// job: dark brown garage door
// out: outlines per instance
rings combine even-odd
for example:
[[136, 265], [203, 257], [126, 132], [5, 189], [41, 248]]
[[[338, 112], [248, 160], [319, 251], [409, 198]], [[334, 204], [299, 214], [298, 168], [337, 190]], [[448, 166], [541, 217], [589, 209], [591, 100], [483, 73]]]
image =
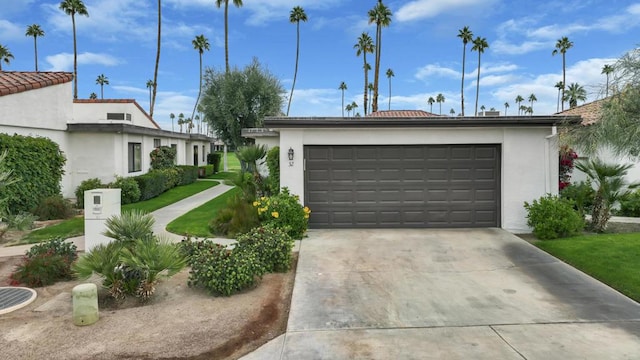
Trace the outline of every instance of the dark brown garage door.
[[408, 145], [404, 146], [305, 146], [305, 202], [311, 209], [310, 228], [408, 227], [435, 228], [458, 227], [499, 227], [500, 145]]

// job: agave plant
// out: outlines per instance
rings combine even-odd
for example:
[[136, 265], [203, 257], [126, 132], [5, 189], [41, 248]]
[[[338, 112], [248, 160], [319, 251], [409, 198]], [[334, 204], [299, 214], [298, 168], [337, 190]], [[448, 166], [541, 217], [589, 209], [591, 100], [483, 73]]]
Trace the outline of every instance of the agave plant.
[[107, 230], [102, 234], [108, 237], [115, 239], [121, 242], [132, 242], [138, 239], [146, 239], [153, 236], [153, 231], [152, 229], [155, 221], [152, 215], [143, 212], [139, 210], [133, 210], [131, 211], [122, 213], [120, 216], [113, 216], [106, 220], [106, 224]]
[[265, 146], [261, 145], [251, 145], [249, 146], [244, 146], [239, 148], [236, 152], [238, 159], [242, 162], [243, 168], [248, 172], [257, 173], [257, 169], [258, 161], [266, 157], [267, 151]]
[[592, 219], [591, 223], [594, 231], [599, 232], [603, 232], [606, 228], [607, 223], [611, 216], [611, 209], [616, 202], [629, 194], [631, 190], [640, 186], [640, 183], [634, 183], [628, 184], [624, 179], [629, 169], [634, 165], [630, 164], [621, 165], [615, 164], [608, 164], [597, 158], [587, 161], [580, 161], [576, 163], [575, 167], [586, 174], [596, 187], [595, 197], [593, 202]]

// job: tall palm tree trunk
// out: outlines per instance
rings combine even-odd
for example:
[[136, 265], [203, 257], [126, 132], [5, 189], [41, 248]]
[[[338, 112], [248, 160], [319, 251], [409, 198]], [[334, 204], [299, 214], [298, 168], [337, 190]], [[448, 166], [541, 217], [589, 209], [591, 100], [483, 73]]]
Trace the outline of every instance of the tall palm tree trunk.
[[464, 97], [464, 83], [465, 71], [466, 51], [466, 44], [464, 44], [463, 47], [463, 62], [462, 71], [461, 92], [461, 115], [465, 117]]
[[105, 85], [101, 84], [100, 83], [101, 89], [101, 99], [104, 99], [103, 94], [103, 86]]
[[37, 44], [37, 36], [34, 36], [34, 44], [35, 62], [35, 71], [38, 72], [38, 61]]
[[191, 119], [194, 119], [196, 109], [198, 105], [201, 94], [202, 86], [202, 52], [200, 52], [199, 55], [199, 90], [197, 98], [193, 108], [192, 115]]
[[368, 101], [369, 103], [367, 87], [368, 87], [368, 72], [367, 68], [366, 51], [363, 51], [363, 58], [364, 63], [363, 67], [364, 71], [364, 108], [365, 116], [367, 115], [368, 109]]
[[376, 47], [375, 58], [374, 81], [374, 86], [372, 104], [372, 113], [378, 111], [378, 99], [379, 77], [380, 64], [381, 44], [381, 27], [378, 23], [376, 33]]
[[295, 87], [297, 76], [298, 67], [299, 55], [299, 47], [300, 33], [299, 22], [298, 20], [297, 27], [297, 33], [296, 52], [296, 56], [295, 67], [294, 76], [293, 80], [292, 87], [288, 103], [287, 112], [286, 114], [288, 117], [291, 104], [293, 93]]
[[561, 110], [564, 111], [564, 104], [566, 81], [566, 69], [565, 58], [565, 54], [563, 51], [562, 55], [563, 63], [563, 85], [562, 89], [561, 106]]
[[229, 73], [230, 69], [229, 64], [228, 43], [228, 12], [229, 0], [225, 0], [224, 21], [225, 43], [225, 65], [226, 73]]
[[158, 0], [158, 19], [157, 42], [157, 51], [155, 64], [154, 77], [152, 88], [152, 95], [150, 109], [150, 117], [154, 118], [153, 117], [155, 102], [157, 91], [157, 81], [159, 65], [161, 46], [161, 0]]
[[344, 111], [345, 107], [344, 102], [344, 89], [342, 89], [342, 117], [344, 117]]
[[477, 116], [479, 93], [479, 82], [480, 76], [481, 56], [481, 51], [478, 51], [478, 62], [477, 81], [476, 97], [475, 102], [475, 116]]
[[390, 112], [391, 102], [391, 76], [389, 76], [389, 94], [388, 109]]
[[76, 33], [75, 18], [74, 13], [71, 14], [72, 22], [73, 37], [74, 51], [74, 99], [78, 99], [77, 78], [77, 42]]

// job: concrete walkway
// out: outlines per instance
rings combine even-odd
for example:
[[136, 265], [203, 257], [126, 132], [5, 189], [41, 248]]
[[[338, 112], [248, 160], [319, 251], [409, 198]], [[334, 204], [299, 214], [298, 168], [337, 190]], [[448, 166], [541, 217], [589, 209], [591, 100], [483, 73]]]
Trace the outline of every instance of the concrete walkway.
[[269, 359], [541, 359], [633, 359], [640, 355], [640, 305], [607, 286], [501, 229], [446, 230], [410, 229], [376, 230], [312, 230], [301, 245], [287, 332], [244, 358], [244, 360]]

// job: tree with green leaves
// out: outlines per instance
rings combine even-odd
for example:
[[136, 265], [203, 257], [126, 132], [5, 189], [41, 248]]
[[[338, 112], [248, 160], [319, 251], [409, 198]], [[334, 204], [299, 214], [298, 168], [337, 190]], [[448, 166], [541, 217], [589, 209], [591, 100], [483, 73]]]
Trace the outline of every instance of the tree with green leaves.
[[203, 79], [202, 68], [202, 56], [205, 50], [210, 50], [210, 45], [208, 39], [202, 34], [196, 36], [192, 41], [193, 49], [198, 50], [199, 56], [199, 90], [198, 94], [192, 113], [192, 118], [194, 118], [195, 112], [199, 102], [201, 96], [202, 90], [202, 83]]
[[459, 30], [458, 37], [462, 40], [463, 44], [463, 50], [462, 71], [461, 94], [461, 115], [463, 116], [465, 115], [464, 98], [464, 82], [465, 72], [466, 52], [466, 48], [467, 44], [473, 40], [473, 34], [469, 27], [465, 26], [464, 28]]
[[484, 115], [484, 112], [486, 108], [484, 105], [481, 105], [480, 109], [483, 115]]
[[557, 105], [557, 109], [556, 112], [558, 112], [560, 111], [560, 107], [561, 93], [564, 87], [564, 84], [561, 80], [554, 85], [554, 87], [558, 89]]
[[524, 99], [521, 95], [517, 95], [515, 99], [515, 102], [518, 106], [518, 115], [522, 114], [521, 113], [522, 106], [521, 105], [522, 101], [524, 101]]
[[532, 92], [528, 98], [529, 104], [530, 102], [531, 114], [533, 113], [533, 104], [536, 100], [537, 102], [537, 97]]
[[170, 117], [172, 125], [172, 133], [174, 130], [174, 123], [175, 115], [174, 113], [170, 113], [169, 117]]
[[182, 132], [182, 127], [184, 123], [185, 125], [185, 120], [183, 112], [178, 115], [178, 120], [177, 122], [179, 126], [180, 132], [181, 134]]
[[283, 105], [283, 99], [281, 94], [285, 91], [277, 78], [261, 66], [256, 58], [252, 63], [248, 65], [242, 70], [234, 69], [229, 73], [217, 71], [213, 69], [207, 69], [205, 73], [205, 80], [206, 88], [202, 102], [202, 106], [205, 120], [223, 141], [236, 147], [248, 144], [251, 140], [241, 137], [242, 128], [253, 128], [263, 126], [264, 117], [282, 115], [281, 109]]
[[[566, 52], [574, 45], [573, 42], [568, 39], [568, 37], [563, 37], [558, 39], [555, 45], [555, 49], [552, 52], [552, 56], [559, 54], [563, 55], [562, 56], [562, 66], [563, 78], [562, 83], [566, 85]], [[562, 97], [561, 110], [564, 111], [565, 90], [563, 86], [562, 93]]]
[[364, 100], [365, 116], [367, 113], [367, 109], [368, 99], [367, 95], [368, 75], [368, 69], [370, 67], [367, 61], [366, 54], [369, 53], [373, 53], [375, 49], [372, 38], [370, 37], [368, 33], [364, 32], [358, 37], [357, 42], [354, 46], [354, 49], [356, 49], [356, 56], [363, 56], [364, 82]]
[[350, 117], [350, 113], [353, 109], [353, 108], [352, 104], [348, 104], [345, 106], [345, 110], [347, 110], [347, 117]]
[[570, 108], [575, 108], [579, 101], [586, 101], [586, 97], [587, 93], [583, 86], [582, 86], [577, 83], [570, 84], [565, 93], [565, 97], [563, 100], [569, 103]]
[[342, 81], [339, 86], [339, 90], [341, 90], [342, 96], [342, 117], [344, 117], [344, 112], [345, 108], [344, 103], [344, 93], [346, 89], [347, 91], [347, 84], [343, 81]]
[[154, 84], [153, 85], [153, 80], [149, 79], [146, 83], [146, 87], [149, 91], [149, 102], [151, 105], [152, 97], [152, 91]]
[[[391, 106], [391, 78], [395, 76], [395, 75], [393, 71], [391, 68], [388, 68], [386, 72], [386, 75], [389, 81], [389, 101], [388, 110], [390, 110]], [[365, 116], [366, 114], [366, 106], [365, 108]]]
[[101, 99], [104, 99], [103, 93], [103, 89], [104, 85], [109, 85], [109, 83], [108, 76], [107, 78], [104, 74], [100, 74], [96, 79], [96, 84], [100, 85], [101, 91]]
[[89, 17], [89, 14], [85, 5], [82, 0], [65, 0], [60, 3], [59, 8], [67, 14], [71, 16], [72, 22], [73, 39], [74, 59], [74, 70], [73, 75], [74, 87], [73, 98], [76, 99], [78, 98], [77, 78], [77, 46], [76, 27], [75, 14]]
[[25, 36], [31, 36], [34, 38], [34, 42], [35, 64], [35, 71], [38, 72], [38, 59], [37, 42], [37, 38], [45, 35], [45, 33], [40, 26], [41, 25], [35, 24], [33, 24], [28, 26], [26, 32], [25, 31]]
[[[373, 83], [369, 82], [369, 83], [367, 86], [368, 93], [369, 95], [369, 99], [372, 99], [373, 87]], [[372, 101], [369, 101], [369, 112], [371, 112], [372, 105]], [[371, 70], [371, 68], [369, 64], [367, 64], [368, 66], [368, 70]]]
[[303, 8], [299, 6], [295, 6], [290, 13], [289, 21], [296, 24], [296, 56], [294, 76], [291, 91], [289, 98], [286, 114], [288, 117], [295, 86], [297, 77], [299, 57], [300, 41], [300, 21], [306, 22], [308, 19], [306, 14]]
[[375, 55], [374, 76], [374, 86], [372, 104], [372, 112], [377, 112], [378, 110], [379, 73], [380, 73], [381, 48], [382, 30], [383, 27], [387, 27], [391, 24], [392, 18], [392, 13], [390, 9], [382, 3], [382, 0], [378, 0], [378, 3], [368, 12], [369, 24], [376, 23]]
[[433, 104], [437, 101], [432, 97], [429, 97], [427, 101], [428, 105], [429, 103], [430, 108], [430, 112], [433, 113], [433, 109], [432, 111]]
[[90, 92], [89, 99], [94, 100], [98, 98], [97, 94], [94, 92], [92, 92], [91, 94]]
[[445, 98], [443, 94], [441, 93], [439, 93], [436, 98], [436, 102], [439, 104], [439, 114], [442, 115], [442, 103], [446, 102], [445, 101]]
[[505, 102], [504, 105], [505, 111], [504, 116], [507, 116], [507, 111], [510, 106], [511, 105], [507, 102]]
[[605, 97], [608, 97], [609, 85], [609, 78], [611, 73], [613, 73], [614, 69], [613, 65], [605, 64], [602, 69], [602, 71], [601, 73], [606, 75], [606, 87], [605, 89], [606, 93]]
[[356, 115], [355, 113], [356, 109], [358, 106], [358, 105], [354, 100], [351, 104], [351, 108], [354, 113], [353, 115], [355, 116]]
[[[224, 3], [224, 23], [225, 45], [225, 69], [228, 74], [230, 71], [229, 61], [228, 30], [228, 16], [229, 0], [215, 0], [217, 8], [220, 8]], [[233, 5], [239, 8], [243, 6], [242, 0], [233, 0]]]
[[3, 62], [8, 65], [10, 64], [11, 59], [14, 59], [14, 56], [9, 49], [5, 46], [0, 44], [0, 71], [2, 71], [2, 64]]
[[455, 111], [452, 107], [450, 110], [450, 114], [451, 116], [455, 116]]
[[475, 109], [475, 116], [477, 116], [479, 93], [480, 72], [481, 68], [481, 54], [485, 52], [483, 51], [490, 46], [489, 45], [486, 38], [482, 38], [478, 36], [473, 41], [473, 45], [471, 51], [478, 51], [478, 58], [477, 79], [477, 83]]

